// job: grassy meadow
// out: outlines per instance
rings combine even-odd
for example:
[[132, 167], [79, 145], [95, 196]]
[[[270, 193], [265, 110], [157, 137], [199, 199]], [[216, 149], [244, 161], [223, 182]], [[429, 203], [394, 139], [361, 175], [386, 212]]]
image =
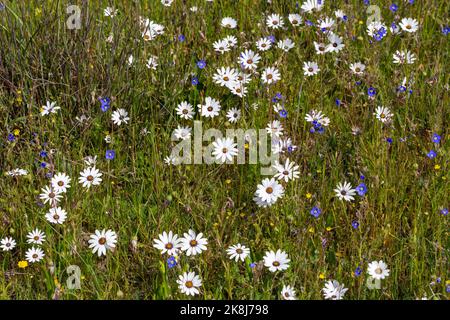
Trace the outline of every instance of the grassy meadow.
[[[348, 289], [342, 299], [446, 299], [450, 297], [449, 179], [450, 121], [448, 29], [450, 5], [447, 1], [369, 1], [380, 8], [381, 20], [389, 28], [406, 17], [418, 20], [417, 32], [388, 32], [381, 40], [367, 34], [368, 5], [363, 0], [337, 1], [325, 0], [321, 10], [303, 11], [302, 1], [264, 0], [176, 0], [167, 7], [159, 1], [29, 1], [2, 1], [0, 17], [0, 240], [10, 236], [17, 243], [12, 250], [0, 250], [0, 299], [281, 299], [283, 286], [294, 287], [297, 299], [324, 299], [324, 287], [328, 280], [336, 280]], [[201, 120], [204, 129], [264, 129], [275, 119], [283, 125], [283, 139], [289, 137], [297, 149], [281, 154], [280, 163], [288, 158], [298, 166], [299, 177], [288, 182], [277, 180], [285, 192], [272, 206], [260, 207], [254, 200], [255, 192], [265, 176], [261, 175], [261, 164], [190, 164], [170, 165], [165, 162], [175, 144], [170, 135], [178, 126], [193, 127], [193, 120]], [[166, 230], [182, 236], [191, 229], [208, 239], [207, 250], [190, 257], [180, 250], [172, 266], [168, 262], [169, 255], [154, 247], [154, 240]], [[62, 224], [48, 222], [46, 215], [52, 206], [40, 197], [55, 173], [65, 173], [72, 181], [56, 206], [64, 209], [68, 216]], [[252, 75], [243, 98], [213, 80], [218, 68], [231, 67]], [[91, 234], [108, 228], [117, 234], [117, 243], [100, 258], [88, 245]], [[86, 188], [78, 181], [87, 156], [97, 156], [95, 166], [102, 174], [102, 183]], [[203, 280], [198, 294], [189, 297], [179, 290], [177, 279], [186, 271], [192, 271]], [[266, 251], [285, 251], [290, 260], [288, 269], [271, 273], [263, 262]], [[369, 263], [382, 260], [390, 271], [377, 290], [367, 287]], [[333, 189], [347, 180], [354, 188], [363, 182], [368, 191], [350, 201], [340, 200]], [[329, 28], [342, 39], [344, 46], [339, 52], [317, 53], [313, 42], [328, 44]], [[220, 115], [210, 118], [202, 116], [197, 107], [209, 96], [221, 102]], [[256, 69], [245, 69], [237, 62], [242, 51], [250, 49], [261, 56]], [[141, 16], [165, 27], [162, 33], [147, 40], [143, 35]], [[316, 131], [304, 117], [313, 110], [321, 111], [331, 121]], [[66, 8], [73, 3], [80, 7], [80, 29], [68, 29]], [[226, 250], [239, 242], [251, 250], [245, 261], [230, 260]], [[222, 54], [214, 50], [212, 43], [231, 35], [238, 43]], [[67, 283], [69, 265], [80, 267], [80, 286], [72, 290]], [[194, 107], [193, 119], [182, 119], [175, 109], [184, 100]], [[264, 69], [275, 66], [281, 79], [268, 85], [261, 79]], [[393, 63], [393, 56], [397, 50], [415, 54], [413, 63]], [[46, 235], [41, 245], [27, 243], [27, 234], [37, 228]], [[27, 262], [26, 253], [31, 247], [41, 248], [45, 255], [39, 262]], [[113, 111], [124, 108], [130, 120], [117, 126], [111, 119]], [[265, 22], [270, 14], [278, 14], [284, 19], [284, 28], [272, 28]], [[303, 73], [306, 61], [315, 61], [321, 71], [309, 77]], [[267, 51], [258, 51], [256, 41], [269, 36], [274, 45]], [[390, 122], [375, 115], [378, 105], [390, 108]], [[289, 37], [295, 45], [288, 50], [281, 50], [276, 43]], [[61, 108], [42, 116], [41, 112], [49, 100]], [[232, 123], [225, 114], [232, 108], [240, 110], [240, 118]], [[359, 61], [366, 66], [364, 72], [356, 75], [349, 66]], [[235, 29], [220, 25], [225, 16], [237, 20]], [[287, 15], [298, 14], [303, 18], [299, 26], [293, 26]], [[326, 31], [318, 25], [327, 17], [335, 20]], [[102, 111], [101, 97], [110, 98], [110, 109]], [[23, 175], [12, 175], [10, 171], [19, 168], [28, 171]], [[107, 6], [117, 10], [113, 16], [104, 15]], [[278, 102], [287, 113], [282, 115], [274, 109]], [[152, 56], [157, 57], [157, 66], [147, 64]], [[313, 207], [320, 208], [318, 218], [311, 214]], [[343, 10], [346, 18], [336, 16], [335, 10]], [[116, 152], [107, 160], [107, 150]]]

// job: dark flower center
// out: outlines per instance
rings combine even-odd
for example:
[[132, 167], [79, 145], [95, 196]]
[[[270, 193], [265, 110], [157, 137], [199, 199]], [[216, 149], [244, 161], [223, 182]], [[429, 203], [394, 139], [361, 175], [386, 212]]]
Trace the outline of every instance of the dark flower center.
[[98, 242], [100, 245], [104, 245], [106, 242], [106, 238], [105, 237], [101, 237], [98, 241]]

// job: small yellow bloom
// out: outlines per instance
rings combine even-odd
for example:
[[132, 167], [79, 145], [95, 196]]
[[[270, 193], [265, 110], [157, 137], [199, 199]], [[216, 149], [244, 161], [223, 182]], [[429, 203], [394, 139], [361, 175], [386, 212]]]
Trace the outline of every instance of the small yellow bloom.
[[245, 149], [249, 149], [249, 144], [247, 143], [244, 144]]
[[362, 25], [364, 22], [361, 20], [359, 20], [359, 24]]
[[438, 164], [437, 163], [434, 167], [435, 170], [440, 170], [441, 166]]
[[319, 274], [319, 278], [323, 280], [324, 278], [325, 280], [325, 274], [321, 273]]
[[219, 222], [218, 224], [217, 222], [212, 225], [216, 228], [219, 226]]
[[231, 179], [226, 179], [225, 182], [226, 184], [230, 184], [232, 182]]
[[361, 36], [358, 36], [357, 39], [361, 41], [365, 39]]
[[21, 99], [23, 98], [19, 96], [19, 97], [16, 98], [16, 100], [19, 104], [20, 103], [24, 100]]
[[450, 280], [446, 280], [446, 285], [450, 285]]
[[20, 130], [19, 129], [15, 129], [14, 128], [13, 133], [15, 136], [19, 136], [20, 132]]
[[28, 266], [28, 262], [23, 260], [18, 262], [18, 267], [23, 269], [27, 267]]
[[311, 227], [307, 230], [311, 233], [314, 233], [315, 231], [314, 227]]
[[274, 227], [274, 223], [272, 222], [270, 222], [270, 226], [273, 227]]
[[82, 280], [86, 279], [85, 278], [85, 276], [83, 275], [79, 278]]
[[332, 228], [330, 227], [326, 227], [326, 231], [328, 231], [328, 232], [332, 230]]
[[36, 8], [35, 11], [35, 16], [40, 16], [42, 12], [41, 8]]
[[307, 194], [306, 192], [306, 197], [307, 199], [311, 199], [312, 195], [312, 194], [308, 192]]

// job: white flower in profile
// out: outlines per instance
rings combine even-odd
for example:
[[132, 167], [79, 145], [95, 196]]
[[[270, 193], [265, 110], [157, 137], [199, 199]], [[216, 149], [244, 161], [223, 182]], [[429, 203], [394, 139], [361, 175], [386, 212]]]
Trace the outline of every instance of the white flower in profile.
[[324, 5], [325, 0], [307, 0], [302, 4], [301, 9], [305, 12], [310, 12], [314, 10], [319, 11], [321, 10], [323, 5]]
[[343, 182], [345, 183], [339, 183], [334, 191], [339, 200], [351, 201], [355, 199], [354, 198], [353, 196], [356, 195], [356, 190], [352, 188], [351, 184], [347, 182]]
[[93, 185], [99, 185], [102, 180], [101, 178], [102, 174], [99, 170], [94, 167], [90, 168], [92, 167], [84, 169], [81, 173], [80, 171], [79, 183], [81, 183], [85, 188], [89, 188]]
[[272, 251], [268, 251], [266, 252], [264, 258], [263, 256], [264, 262], [264, 266], [266, 266], [271, 272], [282, 271], [288, 269], [290, 260], [285, 252], [278, 249], [276, 252]]
[[321, 55], [324, 54], [328, 52], [328, 50], [327, 46], [323, 43], [319, 43], [315, 41], [313, 41], [316, 53], [317, 54]]
[[277, 29], [282, 28], [284, 24], [283, 18], [278, 14], [272, 14], [267, 17], [266, 22], [268, 28]]
[[330, 280], [326, 282], [325, 286], [322, 290], [324, 295], [324, 298], [330, 300], [341, 300], [344, 296], [348, 289], [342, 284], [335, 280]]
[[179, 104], [178, 105], [176, 109], [177, 114], [183, 119], [184, 119], [188, 120], [193, 118], [194, 112], [193, 107], [189, 102], [185, 101], [184, 101]]
[[277, 44], [277, 47], [282, 50], [286, 52], [287, 52], [291, 49], [294, 48], [295, 44], [291, 39], [287, 38], [283, 40], [279, 40]]
[[206, 238], [203, 238], [203, 233], [196, 234], [193, 230], [189, 230], [188, 233], [184, 233], [184, 237], [180, 239], [181, 243], [181, 249], [182, 251], [186, 251], [186, 255], [189, 256], [193, 256], [199, 254], [203, 251], [207, 250], [206, 244], [207, 246], [208, 242]]
[[168, 233], [164, 231], [163, 233], [159, 235], [159, 239], [154, 239], [154, 243], [153, 246], [161, 251], [161, 254], [167, 253], [167, 254], [172, 256], [176, 254], [181, 248], [181, 239], [177, 237], [179, 236], [177, 234], [173, 234], [172, 230]]
[[55, 208], [51, 208], [47, 214], [45, 216], [48, 222], [55, 224], [63, 224], [67, 217], [67, 212], [63, 209], [59, 207], [53, 207]]
[[351, 70], [354, 74], [360, 75], [364, 74], [365, 66], [365, 65], [360, 62], [355, 62], [357, 63], [353, 63], [349, 66]]
[[217, 138], [217, 140], [213, 142], [213, 145], [214, 149], [212, 153], [216, 160], [218, 160], [223, 163], [227, 161], [232, 161], [234, 156], [236, 156], [238, 153], [237, 145], [232, 138], [227, 137], [225, 138]]
[[118, 12], [118, 10], [108, 6], [104, 10], [104, 16], [112, 18], [116, 16]]
[[410, 18], [403, 18], [399, 24], [403, 31], [410, 32], [408, 33], [413, 33], [417, 31], [419, 27], [418, 21], [416, 19]]
[[47, 202], [51, 205], [54, 205], [60, 201], [62, 197], [62, 193], [59, 189], [58, 191], [53, 189], [52, 187], [47, 186], [41, 189], [41, 191], [42, 192], [39, 196], [40, 199], [44, 201], [44, 204], [48, 203]]
[[201, 111], [201, 115], [205, 117], [208, 117], [213, 118], [218, 115], [221, 109], [220, 103], [219, 101], [215, 99], [210, 97], [206, 97], [205, 99], [205, 103], [202, 105], [199, 104], [198, 107]]
[[106, 255], [107, 250], [112, 250], [117, 242], [117, 234], [113, 231], [109, 229], [106, 232], [104, 228], [102, 231], [96, 229], [95, 234], [90, 234], [90, 239], [88, 240], [89, 248], [92, 248], [92, 252], [94, 255], [97, 251], [98, 258], [103, 255]]
[[315, 62], [309, 61], [304, 63], [303, 67], [304, 75], [308, 76], [312, 76], [317, 74], [320, 70], [317, 63]]
[[0, 247], [4, 252], [9, 251], [10, 251], [15, 248], [16, 244], [16, 241], [11, 237], [4, 237], [0, 242]]
[[233, 35], [229, 35], [227, 36], [223, 39], [227, 44], [228, 42], [228, 46], [231, 48], [237, 45], [237, 41], [238, 41], [236, 37]]
[[322, 19], [318, 21], [319, 25], [319, 29], [323, 30], [322, 31], [328, 32], [333, 28], [335, 24], [335, 20], [331, 18], [327, 17], [324, 18], [326, 19]]
[[239, 244], [231, 246], [226, 250], [228, 255], [231, 257], [229, 257], [232, 261], [233, 259], [237, 262], [238, 260], [245, 261], [245, 259], [250, 253], [250, 249], [245, 246], [238, 243]]
[[33, 247], [28, 249], [25, 254], [26, 260], [31, 263], [33, 263], [41, 261], [45, 255], [42, 249], [40, 248], [35, 248], [33, 245]]
[[174, 0], [161, 0], [161, 2], [164, 6], [169, 7], [171, 6]]
[[274, 178], [268, 179], [270, 178], [266, 178], [261, 181], [263, 182], [257, 186], [256, 195], [256, 196], [260, 198], [261, 201], [265, 202], [269, 205], [270, 205], [276, 202], [279, 198], [283, 196], [284, 192], [284, 189], [282, 185], [277, 182]]
[[123, 108], [119, 108], [112, 113], [111, 119], [113, 122], [115, 124], [119, 126], [123, 123], [127, 124], [130, 119], [128, 116], [128, 112], [124, 109]]
[[45, 233], [44, 233], [37, 228], [35, 229], [27, 234], [27, 243], [32, 244], [36, 244], [40, 245], [44, 242], [46, 237]]
[[409, 51], [408, 50], [402, 51], [397, 50], [393, 55], [393, 63], [398, 64], [412, 64], [416, 61], [416, 57], [414, 53], [412, 53]]
[[71, 178], [65, 173], [57, 173], [52, 177], [51, 182], [52, 188], [57, 192], [65, 193], [70, 186]]
[[392, 120], [393, 114], [390, 112], [389, 108], [382, 106], [378, 106], [375, 111], [374, 114], [378, 120], [379, 120], [383, 123], [388, 123]]
[[379, 261], [372, 261], [368, 266], [367, 271], [372, 278], [380, 280], [384, 279], [389, 276], [390, 272], [390, 271], [385, 263], [381, 260]]
[[273, 166], [277, 172], [277, 173], [273, 176], [279, 180], [283, 180], [286, 182], [297, 179], [299, 176], [299, 166], [294, 163], [296, 162], [290, 162], [289, 158], [287, 158], [285, 164], [283, 165], [281, 164], [277, 161]]
[[56, 105], [56, 102], [53, 102], [47, 101], [46, 105], [42, 106], [41, 109], [41, 116], [49, 115], [51, 113], [56, 113], [57, 110], [60, 110], [60, 107]]
[[272, 45], [272, 42], [267, 38], [260, 38], [256, 43], [257, 49], [260, 51], [266, 51], [270, 49]]
[[289, 285], [284, 285], [282, 289], [281, 294], [283, 300], [297, 300], [296, 295], [295, 289]]
[[168, 165], [178, 165], [179, 163], [179, 159], [173, 155], [169, 155], [171, 156], [167, 156], [164, 158], [164, 162]]
[[127, 64], [130, 66], [133, 64], [134, 60], [134, 59], [133, 55], [130, 55], [127, 60]]
[[225, 28], [233, 29], [236, 28], [237, 24], [237, 21], [234, 19], [230, 17], [226, 17], [221, 20], [221, 26]]
[[24, 169], [18, 168], [11, 170], [7, 172], [7, 175], [14, 177], [19, 176], [27, 175], [28, 173], [28, 171]]
[[95, 166], [97, 158], [97, 156], [87, 156], [83, 159], [85, 163], [88, 167]]
[[202, 285], [202, 281], [198, 275], [197, 275], [193, 272], [185, 272], [181, 275], [179, 275], [177, 282], [179, 286], [180, 291], [185, 294], [189, 296], [190, 295], [194, 296], [200, 293], [198, 288]]
[[149, 57], [148, 61], [147, 59], [146, 67], [149, 69], [156, 70], [156, 69], [158, 65], [158, 57], [153, 55], [154, 56]]
[[289, 14], [288, 17], [288, 19], [292, 25], [292, 26], [296, 27], [300, 25], [301, 24], [303, 20], [301, 16], [298, 14]]

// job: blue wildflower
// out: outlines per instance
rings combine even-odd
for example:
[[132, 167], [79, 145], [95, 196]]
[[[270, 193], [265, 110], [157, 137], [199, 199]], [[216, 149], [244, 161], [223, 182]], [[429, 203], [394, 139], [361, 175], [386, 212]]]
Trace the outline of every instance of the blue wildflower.
[[372, 87], [369, 87], [368, 92], [369, 97], [374, 97], [376, 94], [376, 89]]
[[321, 213], [321, 209], [316, 206], [315, 206], [311, 209], [310, 214], [312, 215], [316, 218], [318, 218]]
[[336, 97], [335, 102], [336, 106], [340, 106], [341, 104], [341, 100], [337, 98]]
[[356, 229], [359, 227], [359, 222], [355, 220], [353, 222], [352, 220], [352, 224], [351, 222], [353, 228]]
[[364, 180], [365, 178], [365, 176], [361, 174], [360, 176], [360, 180]]
[[449, 209], [448, 208], [444, 208], [440, 210], [441, 214], [445, 216], [447, 216], [449, 212]]
[[268, 35], [268, 38], [271, 43], [275, 43], [276, 41], [276, 39], [274, 35], [270, 35], [269, 37]]
[[390, 144], [392, 144], [393, 140], [393, 139], [389, 137], [385, 139], [387, 140], [386, 141]]
[[199, 60], [197, 63], [197, 67], [201, 69], [204, 69], [206, 66], [206, 61], [202, 59], [203, 60]]
[[47, 163], [45, 162], [41, 162], [40, 165], [41, 168], [45, 168], [47, 165]]
[[9, 142], [13, 142], [15, 140], [15, 136], [11, 133], [9, 133], [7, 137], [7, 139]]
[[360, 276], [362, 272], [362, 270], [360, 266], [358, 266], [355, 270], [355, 271], [354, 273], [356, 277]]
[[185, 37], [183, 34], [180, 34], [178, 37], [178, 41], [183, 42], [184, 42], [186, 38]]
[[309, 20], [306, 20], [305, 24], [309, 26], [314, 26], [314, 23]]
[[113, 150], [107, 150], [105, 156], [107, 160], [113, 160], [115, 157], [115, 151]]
[[280, 117], [285, 118], [287, 117], [288, 113], [285, 109], [283, 109], [279, 111], [279, 113]]
[[170, 269], [176, 266], [177, 264], [176, 258], [174, 256], [170, 256], [167, 260], [167, 262], [169, 269]]
[[398, 10], [398, 6], [397, 5], [393, 3], [393, 4], [390, 5], [390, 9], [392, 12], [396, 12]]
[[47, 156], [47, 152], [45, 150], [41, 150], [43, 151], [40, 151], [39, 155], [41, 156], [39, 157], [45, 158]]
[[199, 81], [197, 77], [195, 76], [193, 76], [191, 81], [192, 85], [196, 86], [197, 85], [199, 84]]
[[427, 155], [430, 159], [434, 159], [436, 156], [437, 155], [435, 151], [433, 150], [431, 150]]
[[360, 183], [356, 188], [356, 190], [359, 196], [364, 196], [367, 192], [367, 187], [364, 183]]
[[441, 136], [437, 135], [439, 134], [434, 133], [432, 137], [432, 141], [436, 144], [439, 144], [441, 139]]
[[450, 32], [450, 28], [449, 26], [445, 26], [442, 28], [442, 32], [444, 35], [448, 35]]
[[256, 267], [256, 263], [252, 262], [250, 265], [251, 268], [255, 268]]
[[101, 109], [104, 113], [105, 112], [110, 108], [110, 102], [111, 102], [110, 98], [106, 97], [101, 97], [103, 98], [99, 98], [99, 100], [101, 104]]

